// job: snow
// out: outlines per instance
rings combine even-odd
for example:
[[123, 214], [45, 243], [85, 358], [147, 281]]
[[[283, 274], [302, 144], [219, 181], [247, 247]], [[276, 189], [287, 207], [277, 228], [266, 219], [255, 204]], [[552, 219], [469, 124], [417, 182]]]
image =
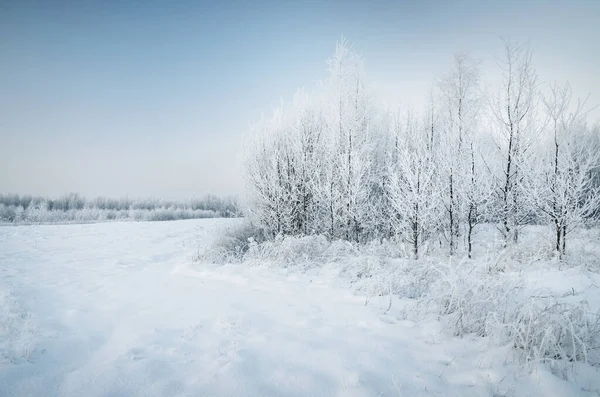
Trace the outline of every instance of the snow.
[[[235, 219], [207, 219], [167, 222], [21, 226], [0, 227], [0, 396], [436, 396], [587, 396], [600, 394], [600, 374], [588, 364], [574, 364], [568, 382], [541, 364], [522, 366], [515, 362], [510, 347], [495, 347], [486, 338], [450, 336], [436, 316], [426, 316], [416, 322], [402, 319], [400, 302], [395, 300], [391, 310], [386, 311], [388, 297], [372, 298], [368, 303], [349, 288], [306, 274], [276, 272], [268, 267], [198, 263], [192, 259], [218, 235], [219, 228], [241, 221]], [[549, 288], [571, 289], [559, 281], [565, 276], [587, 289], [593, 284], [574, 269], [553, 274], [531, 273], [531, 281]]]

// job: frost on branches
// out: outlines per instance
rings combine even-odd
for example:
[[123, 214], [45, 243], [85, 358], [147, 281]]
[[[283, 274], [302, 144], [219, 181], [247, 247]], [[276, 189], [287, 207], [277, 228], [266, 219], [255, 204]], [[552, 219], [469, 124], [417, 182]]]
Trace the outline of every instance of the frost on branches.
[[545, 86], [539, 84], [529, 47], [505, 43], [503, 60], [497, 64], [502, 83], [494, 95], [483, 91], [478, 62], [465, 53], [456, 54], [448, 72], [434, 85], [428, 106], [422, 113], [398, 109], [390, 110], [381, 106], [369, 86], [362, 58], [342, 39], [329, 62], [329, 78], [313, 92], [298, 91], [290, 105], [282, 104], [272, 115], [256, 124], [246, 148], [246, 172], [248, 184], [247, 215], [268, 237], [317, 235], [359, 243], [385, 239], [406, 244], [415, 259], [426, 253], [431, 246], [442, 246], [451, 256], [460, 252], [471, 258], [473, 238], [480, 223], [495, 223], [502, 233], [505, 246], [517, 243], [520, 229], [529, 224], [547, 224], [553, 227], [556, 235], [553, 247], [563, 256], [569, 232], [598, 216], [600, 205], [599, 193], [600, 157], [598, 128], [587, 123], [582, 104], [572, 110], [570, 90], [553, 87], [544, 97]]

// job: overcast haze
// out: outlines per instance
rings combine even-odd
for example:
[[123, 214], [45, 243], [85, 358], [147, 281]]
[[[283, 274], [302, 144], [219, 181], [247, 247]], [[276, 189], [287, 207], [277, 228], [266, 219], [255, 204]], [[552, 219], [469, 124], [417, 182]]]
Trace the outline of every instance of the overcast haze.
[[409, 1], [365, 2], [350, 1], [298, 2], [165, 2], [105, 1], [0, 1], [0, 192], [58, 195], [73, 190], [85, 195], [187, 197], [208, 193], [229, 194], [241, 191], [243, 183], [240, 173], [240, 136], [248, 131], [248, 124], [271, 110], [282, 98], [290, 98], [298, 86], [310, 86], [326, 76], [326, 62], [342, 33], [364, 57], [368, 74], [385, 101], [421, 106], [433, 80], [448, 68], [453, 53], [463, 49], [482, 59], [484, 76], [494, 72], [492, 57], [503, 54], [500, 37], [530, 41], [541, 80], [570, 81], [577, 96], [592, 94], [590, 102], [600, 103], [600, 28], [600, 2], [596, 1]]

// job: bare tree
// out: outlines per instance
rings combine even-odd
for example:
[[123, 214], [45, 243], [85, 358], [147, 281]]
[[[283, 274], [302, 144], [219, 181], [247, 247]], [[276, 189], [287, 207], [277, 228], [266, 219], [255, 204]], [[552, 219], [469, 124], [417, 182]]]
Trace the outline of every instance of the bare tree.
[[467, 222], [467, 243], [469, 255], [471, 257], [472, 238], [473, 228], [477, 221], [477, 206], [479, 202], [477, 195], [479, 188], [476, 184], [479, 180], [477, 173], [475, 161], [474, 134], [477, 127], [480, 107], [479, 71], [477, 63], [465, 53], [459, 53], [454, 56], [452, 69], [442, 80], [439, 84], [443, 99], [444, 112], [443, 144], [440, 148], [440, 169], [444, 174], [444, 178], [447, 184], [447, 192], [444, 204], [447, 215], [447, 225], [450, 256], [455, 253], [463, 222]]
[[[366, 214], [363, 210], [368, 203], [369, 192], [366, 180], [370, 166], [369, 138], [368, 133], [370, 118], [370, 99], [365, 84], [365, 78], [362, 59], [351, 48], [343, 38], [337, 45], [335, 53], [329, 61], [330, 78], [329, 83], [330, 107], [328, 120], [331, 148], [331, 157], [336, 167], [334, 171], [338, 177], [332, 176], [330, 180], [331, 200], [343, 199], [344, 205], [339, 214], [332, 213], [332, 230], [335, 226], [335, 217], [340, 218], [339, 235], [348, 240], [358, 241], [362, 232], [361, 215]], [[334, 204], [330, 203], [332, 210]]]
[[[497, 221], [507, 244], [517, 241], [519, 229], [543, 213], [553, 223], [556, 234], [556, 248], [563, 256], [565, 249], [565, 235], [587, 218], [599, 212], [598, 183], [600, 150], [588, 127], [580, 105], [573, 113], [566, 112], [570, 105], [570, 90], [554, 88], [551, 96], [544, 100], [546, 114], [551, 121], [552, 155], [539, 151], [545, 124], [537, 114], [538, 91], [536, 74], [531, 64], [531, 51], [525, 46], [506, 43], [501, 90], [490, 102], [490, 113], [484, 114], [478, 64], [466, 54], [456, 54], [451, 71], [438, 83], [439, 94], [432, 95], [426, 110], [419, 114], [395, 112], [375, 108], [366, 80], [362, 60], [343, 39], [329, 61], [329, 78], [315, 95], [298, 92], [291, 107], [277, 109], [272, 117], [257, 124], [257, 137], [246, 145], [249, 151], [247, 170], [251, 205], [249, 211], [272, 235], [283, 234], [304, 235], [318, 233], [357, 242], [386, 237], [399, 237], [410, 243], [414, 258], [422, 254], [424, 245], [434, 236], [447, 235], [450, 255], [456, 254], [463, 236], [468, 256], [472, 257], [474, 229], [483, 219]], [[484, 154], [487, 135], [492, 137], [494, 155]], [[545, 156], [543, 166], [534, 165], [535, 155]]]
[[540, 204], [540, 208], [548, 217], [554, 229], [555, 239], [555, 249], [562, 260], [566, 250], [566, 238], [568, 234], [596, 210], [600, 204], [600, 192], [599, 187], [594, 185], [594, 171], [600, 167], [600, 147], [585, 124], [585, 119], [588, 112], [584, 111], [586, 101], [578, 101], [571, 111], [572, 91], [568, 84], [561, 88], [555, 84], [550, 87], [550, 94], [543, 99], [545, 109], [550, 121], [549, 129], [551, 138], [550, 149], [543, 163], [548, 165], [543, 169], [543, 176], [540, 180], [541, 184], [537, 197]]
[[389, 172], [389, 183], [387, 189], [391, 205], [398, 216], [394, 221], [396, 233], [411, 245], [413, 258], [419, 258], [421, 247], [429, 238], [433, 230], [437, 229], [437, 214], [440, 208], [440, 200], [441, 194], [439, 190], [438, 171], [433, 153], [427, 148], [427, 142], [424, 138], [426, 131], [417, 124], [410, 114], [406, 118], [406, 125], [402, 139], [398, 139], [398, 145], [394, 148], [393, 159]]
[[500, 176], [495, 179], [499, 207], [497, 211], [501, 224], [500, 229], [504, 236], [506, 242], [517, 242], [519, 229], [528, 222], [531, 212], [531, 207], [527, 195], [528, 176], [524, 168], [538, 131], [536, 124], [538, 121], [535, 116], [537, 97], [537, 76], [531, 62], [532, 58], [531, 50], [527, 47], [522, 45], [514, 45], [505, 41], [505, 60], [499, 63], [503, 71], [501, 92], [493, 101], [492, 114], [499, 129], [501, 141], [495, 142], [503, 157]]
[[299, 91], [294, 100], [294, 108], [295, 116], [291, 119], [292, 126], [286, 139], [289, 152], [288, 156], [292, 159], [289, 175], [293, 176], [291, 198], [293, 200], [291, 204], [294, 209], [293, 232], [306, 235], [319, 231], [318, 218], [319, 204], [315, 190], [320, 188], [319, 183], [319, 169], [321, 165], [318, 148], [322, 144], [323, 126], [322, 115], [317, 102], [303, 91]]

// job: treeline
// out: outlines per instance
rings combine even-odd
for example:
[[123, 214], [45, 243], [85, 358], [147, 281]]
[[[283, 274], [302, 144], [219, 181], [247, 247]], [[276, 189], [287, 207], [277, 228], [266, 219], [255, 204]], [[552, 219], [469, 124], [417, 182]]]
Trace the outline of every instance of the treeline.
[[199, 218], [232, 217], [240, 216], [239, 208], [236, 197], [219, 198], [213, 195], [208, 195], [202, 198], [179, 201], [156, 199], [139, 199], [121, 198], [117, 199], [102, 197], [88, 199], [76, 193], [70, 193], [57, 198], [51, 198], [38, 196], [10, 194], [0, 194], [0, 221], [14, 223], [43, 223], [86, 222], [112, 220], [160, 221]]
[[552, 226], [555, 249], [563, 255], [569, 233], [598, 214], [600, 206], [600, 127], [587, 121], [589, 107], [586, 102], [574, 99], [569, 85], [549, 85], [540, 81], [534, 68], [530, 48], [505, 42], [503, 60], [497, 64], [502, 83], [493, 90], [484, 90], [478, 62], [466, 54], [457, 54], [445, 75], [434, 84], [426, 107], [422, 110], [390, 109], [379, 104], [369, 86], [362, 59], [342, 40], [329, 62], [329, 77], [314, 93], [298, 92], [290, 106], [278, 108], [272, 117], [256, 124], [248, 149], [246, 168], [249, 192], [248, 213], [266, 236], [324, 234], [330, 238], [362, 242], [384, 238], [405, 241], [411, 246], [416, 259], [432, 241], [445, 244], [451, 256], [460, 251], [471, 256], [473, 235], [481, 222], [496, 222], [507, 246], [516, 242], [523, 227], [534, 222]]

